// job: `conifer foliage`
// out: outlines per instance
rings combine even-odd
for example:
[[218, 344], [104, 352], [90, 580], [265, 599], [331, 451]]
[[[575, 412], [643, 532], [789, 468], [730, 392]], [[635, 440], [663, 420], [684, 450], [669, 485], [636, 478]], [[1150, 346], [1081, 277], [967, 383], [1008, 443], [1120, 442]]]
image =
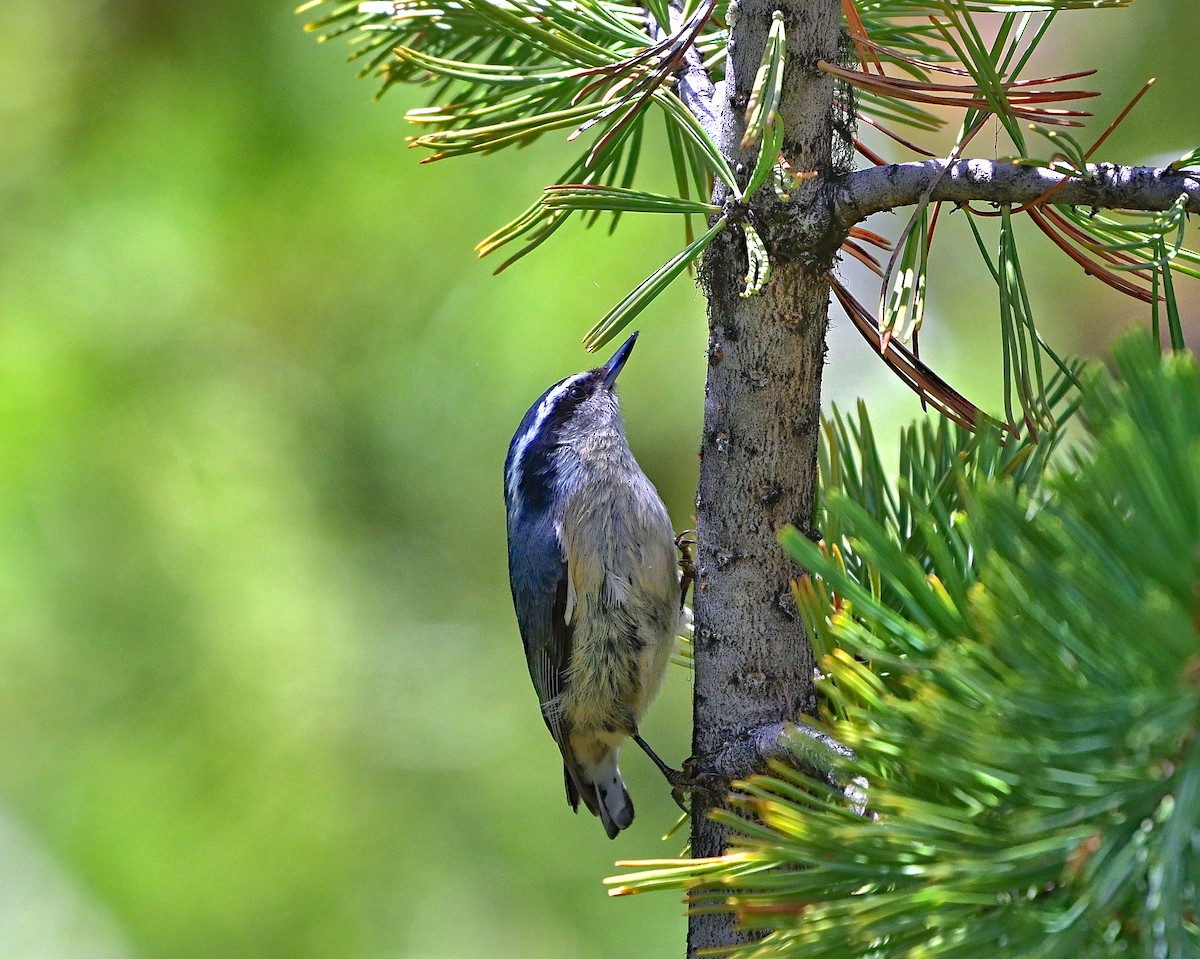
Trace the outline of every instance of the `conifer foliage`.
[[[920, 360], [919, 342], [938, 226], [961, 210], [979, 246], [981, 269], [997, 285], [1005, 422], [1013, 432], [1044, 430], [1053, 423], [1043, 399], [1051, 366], [1065, 368], [1040, 333], [1021, 264], [1015, 222], [1025, 217], [1074, 264], [1102, 283], [1147, 307], [1156, 336], [1184, 346], [1173, 279], [1200, 276], [1200, 255], [1185, 246], [1187, 216], [1200, 210], [1199, 148], [1163, 168], [1100, 167], [1094, 155], [1150, 88], [1151, 80], [1125, 108], [1102, 107], [1109, 125], [1094, 132], [1099, 91], [1086, 87], [1096, 70], [1031, 77], [1030, 64], [1062, 17], [1127, 9], [1133, 0], [841, 0], [845, 63], [790, 64], [784, 24], [805, 14], [772, 8], [760, 64], [740, 110], [737, 160], [720, 132], [718, 86], [728, 82], [729, 52], [742, 7], [734, 0], [368, 0], [308, 0], [299, 7], [321, 39], [347, 39], [364, 76], [378, 80], [381, 94], [399, 83], [426, 87], [431, 105], [407, 112], [425, 162], [527, 146], [548, 133], [570, 140], [576, 158], [533, 203], [476, 245], [480, 257], [505, 252], [497, 273], [537, 249], [574, 216], [589, 224], [649, 214], [674, 216], [683, 222], [683, 245], [604, 314], [582, 338], [589, 352], [605, 346], [702, 258], [716, 238], [735, 234], [744, 259], [743, 298], [761, 296], [777, 265], [799, 255], [769, 228], [777, 213], [829, 205], [842, 260], [856, 260], [874, 273], [880, 288], [867, 299], [834, 270], [826, 278], [834, 299], [891, 371], [931, 407], [968, 427], [982, 411]], [[822, 172], [795, 166], [787, 152], [782, 103], [786, 85], [813, 68], [836, 81], [833, 109], [849, 150], [866, 165], [834, 183], [819, 183]], [[639, 164], [652, 129], [662, 124], [675, 183], [645, 190]], [[896, 243], [860, 224], [874, 213], [912, 206], [911, 215]], [[935, 159], [931, 134], [948, 126], [948, 117], [961, 119], [950, 153]], [[864, 142], [854, 130], [871, 128], [887, 145]], [[1005, 150], [1004, 159], [966, 158]]]
[[1098, 369], [1084, 376], [1079, 413], [1087, 439], [1061, 461], [1050, 460], [1051, 436], [1018, 447], [942, 424], [911, 429], [905, 439], [900, 484], [885, 482], [865, 415], [829, 425], [823, 465], [825, 539], [820, 546], [789, 530], [783, 544], [810, 573], [796, 588], [820, 659], [826, 723], [854, 754], [837, 759], [842, 791], [783, 766], [739, 786], [740, 817], [722, 812], [737, 836], [728, 856], [704, 862], [686, 860], [611, 880], [617, 893], [665, 887], [690, 889], [693, 907], [732, 909], [743, 924], [770, 932], [765, 940], [742, 945], [739, 955], [821, 957], [1179, 957], [1199, 954], [1197, 883], [1200, 878], [1200, 593], [1200, 374], [1190, 353], [1161, 358], [1147, 335], [1120, 344], [1113, 375]]
[[[724, 786], [762, 759], [722, 766], [723, 742], [796, 723], [813, 702], [808, 641], [818, 661], [821, 716], [804, 718], [814, 741], [832, 743], [830, 766], [806, 775], [791, 764], [736, 784], [731, 808], [704, 797], [692, 805], [693, 849], [727, 855], [648, 864], [612, 881], [616, 894], [660, 888], [688, 890], [690, 952], [720, 947], [744, 957], [1172, 957], [1200, 954], [1195, 898], [1200, 842], [1200, 643], [1196, 642], [1200, 521], [1200, 381], [1194, 359], [1181, 352], [1185, 331], [1174, 280], [1200, 277], [1200, 254], [1186, 248], [1189, 215], [1200, 212], [1200, 148], [1158, 168], [1098, 163], [1098, 151], [1135, 104], [1098, 107], [1090, 71], [1037, 76], [1037, 52], [1061, 17], [1130, 7], [1129, 0], [495, 0], [309, 0], [310, 30], [348, 40], [365, 77], [426, 86], [431, 105], [408, 113], [427, 161], [527, 145], [550, 133], [573, 143], [572, 162], [529, 206], [477, 245], [480, 256], [505, 251], [500, 270], [535, 250], [572, 217], [589, 224], [654, 213], [680, 219], [681, 247], [600, 317], [583, 340], [594, 351], [647, 310], [670, 283], [697, 266], [708, 303], [710, 340], [696, 531], [696, 718], [692, 768]], [[952, 213], [962, 213], [996, 296], [1004, 409], [992, 420], [922, 360], [919, 347], [936, 234]], [[1053, 352], [1036, 323], [1014, 224], [1025, 217], [1064, 259], [1146, 309], [1152, 333], [1123, 343], [1113, 374], [1080, 371]], [[944, 419], [905, 434], [898, 483], [887, 480], [865, 411], [826, 423], [815, 530], [785, 530], [776, 549], [778, 525], [810, 520], [820, 405], [820, 360], [831, 298], [895, 374]], [[645, 188], [638, 167], [653, 125], [662, 135], [675, 183]], [[875, 213], [906, 210], [895, 241], [862, 225]], [[1087, 442], [1055, 460], [1063, 423], [1077, 416]], [[874, 275], [865, 295], [840, 273], [836, 259], [855, 259]], [[946, 156], [920, 140], [948, 123], [958, 126]], [[793, 573], [804, 636], [784, 584]]]

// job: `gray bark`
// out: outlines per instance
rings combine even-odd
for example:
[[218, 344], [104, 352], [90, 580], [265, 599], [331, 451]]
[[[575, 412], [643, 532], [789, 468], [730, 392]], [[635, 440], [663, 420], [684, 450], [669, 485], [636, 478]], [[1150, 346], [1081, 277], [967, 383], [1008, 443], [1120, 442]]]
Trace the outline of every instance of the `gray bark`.
[[[811, 712], [815, 704], [812, 653], [794, 607], [789, 583], [799, 572], [777, 544], [777, 532], [786, 524], [812, 529], [821, 387], [829, 297], [826, 275], [842, 239], [829, 233], [828, 204], [815, 202], [818, 188], [804, 187], [786, 210], [769, 189], [758, 192], [749, 215], [772, 253], [775, 275], [761, 297], [739, 297], [746, 266], [743, 242], [735, 230], [727, 230], [708, 250], [700, 276], [708, 301], [710, 338], [697, 519], [694, 750], [696, 772], [705, 773], [705, 756], [715, 757], [749, 730]], [[834, 81], [816, 69], [816, 61], [838, 59], [841, 13], [840, 0], [742, 0], [732, 31], [726, 82], [714, 102], [720, 146], [735, 170], [748, 169], [754, 160], [740, 149], [746, 103], [775, 9], [784, 13], [788, 52], [781, 114], [785, 133], [784, 153], [798, 170], [817, 170], [824, 179], [843, 172], [835, 166]], [[728, 914], [700, 914], [690, 918], [688, 953], [745, 940]], [[727, 843], [726, 830], [711, 821], [704, 794], [695, 794], [692, 815], [692, 856], [721, 855]]]
[[1063, 176], [1049, 170], [984, 159], [968, 159], [949, 164], [936, 160], [872, 167], [846, 175], [831, 185], [830, 199], [835, 220], [846, 229], [874, 213], [916, 203], [931, 186], [930, 200], [963, 203], [974, 201], [1020, 204], [1031, 203], [1053, 190], [1052, 203], [1110, 209], [1149, 211], [1168, 209], [1183, 193], [1189, 196], [1187, 211], [1200, 214], [1200, 172], [1104, 164], [1090, 165], [1088, 179], [1073, 178], [1064, 183]]
[[[990, 160], [930, 161], [848, 171], [851, 120], [834, 107], [834, 83], [816, 64], [840, 59], [841, 0], [742, 0], [733, 4], [726, 82], [714, 89], [694, 51], [687, 53], [676, 79], [680, 97], [714, 138], [734, 170], [743, 176], [753, 165], [753, 151], [741, 150], [745, 106], [775, 9], [785, 14], [787, 59], [781, 115], [785, 128], [784, 154], [795, 170], [818, 173], [783, 204], [768, 187], [751, 199], [748, 211], [725, 209], [734, 219], [745, 214], [762, 236], [775, 272], [761, 297], [740, 298], [747, 262], [738, 229], [727, 229], [707, 251], [699, 279], [708, 301], [709, 351], [697, 516], [695, 611], [695, 688], [692, 774], [724, 782], [749, 775], [786, 751], [784, 732], [816, 708], [812, 647], [796, 615], [789, 584], [800, 572], [777, 545], [777, 532], [788, 523], [816, 536], [813, 521], [822, 375], [829, 304], [828, 273], [850, 228], [871, 214], [916, 203], [928, 192], [932, 200], [1021, 204], [1037, 200], [1062, 179], [1054, 172]], [[1096, 165], [1089, 178], [1060, 185], [1053, 202], [1113, 209], [1162, 210], [1187, 192], [1189, 212], [1200, 212], [1200, 176], [1193, 172]], [[706, 913], [689, 917], [688, 954], [748, 940], [729, 913]], [[693, 794], [691, 850], [695, 858], [724, 854], [729, 834], [710, 819], [714, 795], [701, 789]], [[790, 749], [819, 768], [823, 748], [837, 748], [800, 723], [809, 748]], [[727, 200], [719, 182], [713, 202]], [[839, 784], [852, 791], [863, 784]]]

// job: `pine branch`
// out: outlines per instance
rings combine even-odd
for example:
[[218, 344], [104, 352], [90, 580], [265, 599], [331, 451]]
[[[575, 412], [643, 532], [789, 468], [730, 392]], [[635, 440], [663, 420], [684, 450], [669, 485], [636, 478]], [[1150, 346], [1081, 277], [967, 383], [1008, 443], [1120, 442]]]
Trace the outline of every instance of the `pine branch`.
[[872, 214], [917, 203], [932, 187], [929, 199], [963, 204], [973, 201], [1019, 204], [1034, 203], [1052, 192], [1054, 204], [1119, 210], [1158, 211], [1169, 209], [1181, 195], [1188, 195], [1187, 212], [1200, 214], [1200, 172], [1162, 168], [1088, 164], [1086, 177], [1065, 175], [1044, 168], [983, 159], [958, 160], [947, 167], [942, 159], [878, 166], [846, 174], [833, 182], [831, 202], [836, 223], [845, 230]]
[[715, 752], [703, 757], [704, 774], [726, 783], [766, 771], [771, 763], [796, 764], [798, 757], [830, 785], [843, 788], [846, 784], [835, 775], [840, 762], [852, 757], [852, 753], [826, 731], [799, 720], [764, 724], [745, 731]]
[[718, 954], [741, 959], [1030, 959], [1196, 955], [1200, 746], [1196, 731], [1200, 692], [1196, 624], [1196, 560], [1200, 531], [1195, 463], [1200, 446], [1200, 373], [1191, 354], [1164, 357], [1142, 332], [1115, 350], [1115, 377], [1099, 366], [1082, 376], [1079, 425], [1089, 437], [1070, 457], [1052, 459], [1054, 436], [1018, 446], [991, 430], [976, 435], [930, 420], [905, 436], [899, 481], [887, 481], [869, 420], [840, 419], [831, 425], [822, 457], [824, 541], [820, 546], [792, 529], [781, 540], [810, 573], [797, 586], [797, 602], [820, 658], [824, 724], [845, 748], [821, 749], [817, 765], [832, 761], [832, 783], [782, 764], [737, 786], [734, 812], [715, 813], [735, 834], [724, 857], [621, 864], [645, 870], [611, 880], [613, 895], [657, 889], [685, 890], [693, 913], [725, 912], [766, 938]]
[[[688, 45], [683, 54], [682, 63], [676, 76], [676, 91], [680, 99], [712, 139], [717, 140], [719, 125], [713, 109], [714, 85], [699, 48], [695, 45]], [[647, 9], [646, 14], [647, 32], [655, 43], [665, 40], [667, 35], [652, 13]], [[682, 4], [677, 0], [669, 5], [671, 31], [677, 31], [684, 21]]]

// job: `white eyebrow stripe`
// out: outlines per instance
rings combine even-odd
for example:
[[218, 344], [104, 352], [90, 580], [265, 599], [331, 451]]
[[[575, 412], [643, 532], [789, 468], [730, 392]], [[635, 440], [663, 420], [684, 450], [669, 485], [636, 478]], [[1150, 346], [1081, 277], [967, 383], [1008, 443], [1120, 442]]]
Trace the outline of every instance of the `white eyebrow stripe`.
[[507, 484], [507, 490], [512, 507], [512, 512], [519, 513], [521, 509], [521, 501], [519, 489], [523, 473], [523, 459], [526, 451], [540, 431], [563, 395], [574, 385], [584, 380], [589, 376], [589, 372], [582, 372], [566, 379], [550, 390], [539, 405], [533, 423], [517, 440], [514, 447], [512, 462]]

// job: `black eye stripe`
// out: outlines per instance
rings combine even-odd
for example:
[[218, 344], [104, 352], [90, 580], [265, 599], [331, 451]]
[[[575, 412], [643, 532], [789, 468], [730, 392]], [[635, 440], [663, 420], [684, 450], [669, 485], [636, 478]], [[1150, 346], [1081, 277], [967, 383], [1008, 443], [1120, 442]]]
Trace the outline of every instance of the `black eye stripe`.
[[520, 509], [542, 509], [547, 507], [549, 492], [553, 484], [556, 467], [554, 458], [555, 452], [564, 441], [563, 430], [578, 409], [603, 388], [605, 370], [601, 368], [567, 378], [551, 387], [529, 408], [511, 443], [505, 466], [506, 498]]
[[577, 375], [552, 387], [530, 408], [513, 442], [512, 461], [510, 465], [520, 472], [524, 471], [525, 461], [531, 461], [543, 448], [557, 445], [560, 430], [576, 411], [595, 391], [603, 376], [603, 371], [599, 370]]
[[561, 426], [579, 406], [586, 396], [586, 391], [581, 387], [571, 387], [561, 398], [556, 406], [550, 419], [551, 424], [555, 427]]
[[587, 399], [594, 391], [600, 379], [590, 372], [586, 377], [571, 385], [560, 397], [549, 419], [556, 426], [565, 422], [581, 403]]

